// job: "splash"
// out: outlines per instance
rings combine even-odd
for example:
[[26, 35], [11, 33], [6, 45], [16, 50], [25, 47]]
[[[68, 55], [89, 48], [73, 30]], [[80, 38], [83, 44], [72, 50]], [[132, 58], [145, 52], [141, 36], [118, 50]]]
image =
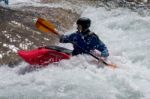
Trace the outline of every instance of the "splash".
[[[108, 47], [111, 52], [110, 60], [111, 60], [117, 64], [120, 67], [114, 70], [107, 67], [101, 68], [97, 68], [98, 64], [94, 64], [90, 61], [95, 60], [89, 56], [82, 56], [73, 57], [69, 60], [65, 60], [60, 62], [56, 64], [52, 64], [45, 68], [27, 73], [23, 75], [18, 74], [18, 71], [23, 68], [29, 65], [25, 63], [19, 63], [21, 64], [14, 68], [9, 68], [6, 66], [0, 67], [0, 98], [22, 99], [28, 99], [26, 98], [35, 99], [82, 99], [148, 99], [150, 96], [150, 88], [149, 90], [150, 82], [149, 84], [150, 78], [149, 79], [150, 72], [149, 67], [150, 63], [149, 58], [150, 51], [148, 50], [150, 42], [149, 37], [150, 39], [150, 16], [141, 16], [135, 12], [128, 9], [119, 8], [111, 10], [107, 10], [103, 8], [88, 7], [87, 9], [83, 10], [82, 16], [88, 17], [92, 19], [92, 23], [91, 30], [98, 34], [101, 39]], [[67, 33], [74, 31], [76, 27], [75, 26]], [[63, 45], [71, 48], [71, 45]]]

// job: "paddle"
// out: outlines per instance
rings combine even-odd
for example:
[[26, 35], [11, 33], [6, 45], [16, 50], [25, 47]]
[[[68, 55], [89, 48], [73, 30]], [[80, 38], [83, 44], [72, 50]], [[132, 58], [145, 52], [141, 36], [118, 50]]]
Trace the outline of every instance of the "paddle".
[[[53, 33], [59, 37], [60, 35], [58, 31], [56, 29], [52, 22], [46, 20], [42, 18], [38, 18], [38, 19], [35, 25], [36, 25], [37, 28], [43, 32], [49, 33]], [[80, 48], [85, 51], [85, 52], [93, 57], [99, 61], [101, 59], [99, 58], [86, 50], [76, 44], [77, 43], [72, 42], [71, 43], [75, 44]], [[118, 67], [114, 64], [111, 64], [106, 62], [103, 60], [101, 60], [102, 63], [108, 66], [115, 68]]]

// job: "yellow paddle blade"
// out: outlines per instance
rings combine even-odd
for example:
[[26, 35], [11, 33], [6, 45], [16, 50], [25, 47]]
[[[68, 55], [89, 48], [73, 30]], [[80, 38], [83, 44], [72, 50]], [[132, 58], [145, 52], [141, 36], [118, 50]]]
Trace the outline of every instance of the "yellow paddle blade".
[[57, 35], [59, 35], [59, 33], [57, 32], [55, 27], [52, 22], [46, 20], [42, 18], [38, 18], [38, 19], [35, 25], [36, 25], [37, 28], [43, 32], [50, 33], [51, 32]]
[[37, 28], [43, 32], [48, 33], [50, 32], [50, 30], [44, 27], [44, 26], [37, 22], [36, 25]]

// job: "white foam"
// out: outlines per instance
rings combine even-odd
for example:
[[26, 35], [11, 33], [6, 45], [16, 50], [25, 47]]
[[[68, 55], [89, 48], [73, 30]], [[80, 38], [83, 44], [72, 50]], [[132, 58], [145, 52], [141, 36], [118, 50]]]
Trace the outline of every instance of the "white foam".
[[[150, 33], [150, 17], [148, 16], [143, 17], [132, 11], [127, 9], [120, 9], [106, 10], [103, 8], [90, 8], [84, 10], [82, 16], [90, 17], [92, 20], [92, 25], [91, 30], [98, 34], [101, 39], [108, 47], [112, 54], [111, 55], [110, 59], [117, 64], [119, 68], [113, 69], [107, 67], [103, 68], [97, 68], [97, 65], [92, 62], [94, 60], [92, 57], [80, 55], [76, 57], [73, 57], [69, 60], [64, 60], [57, 64], [51, 64], [48, 68], [42, 69], [28, 73], [24, 75], [20, 75], [17, 73], [19, 69], [26, 66], [29, 64], [22, 63], [16, 67], [12, 69], [5, 66], [0, 68], [0, 97], [7, 98], [13, 97], [15, 99], [19, 98], [26, 99], [28, 98], [33, 99], [58, 99], [62, 98], [67, 99], [148, 99], [150, 96], [150, 88], [149, 90], [150, 82], [149, 84], [150, 78], [149, 79], [150, 72], [149, 68], [150, 62], [150, 55], [149, 57], [150, 51], [147, 49], [150, 48], [150, 44], [149, 40], [150, 36], [149, 31]], [[65, 47], [72, 48], [71, 44], [68, 47], [65, 43]]]
[[14, 5], [23, 3], [27, 3], [27, 4], [39, 2], [41, 0], [9, 0], [9, 5]]

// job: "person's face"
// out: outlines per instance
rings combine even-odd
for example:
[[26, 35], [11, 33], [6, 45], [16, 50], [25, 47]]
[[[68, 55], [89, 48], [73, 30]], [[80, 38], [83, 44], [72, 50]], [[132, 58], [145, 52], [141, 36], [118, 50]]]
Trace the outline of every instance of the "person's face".
[[80, 33], [82, 30], [82, 26], [78, 24], [77, 25], [77, 29]]

